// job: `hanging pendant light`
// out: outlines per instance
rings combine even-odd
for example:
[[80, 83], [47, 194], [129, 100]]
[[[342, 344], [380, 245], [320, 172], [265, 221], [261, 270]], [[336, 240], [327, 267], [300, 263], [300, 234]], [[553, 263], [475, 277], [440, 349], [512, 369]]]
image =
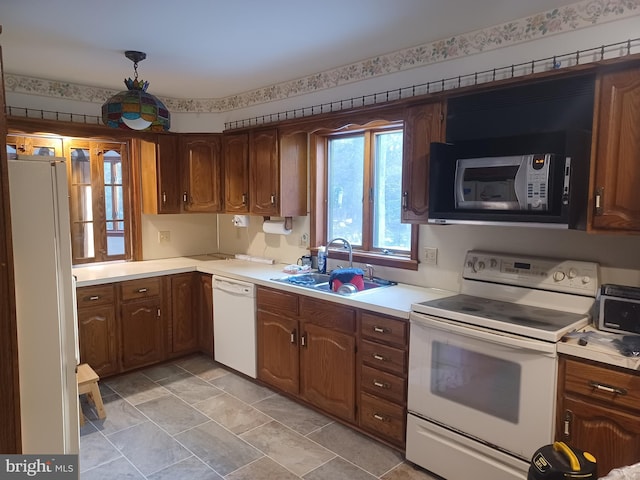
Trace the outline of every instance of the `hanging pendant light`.
[[157, 98], [146, 91], [150, 83], [138, 79], [137, 67], [139, 62], [146, 58], [146, 53], [137, 51], [126, 51], [125, 56], [134, 62], [135, 79], [130, 78], [123, 80], [128, 90], [119, 92], [102, 105], [102, 122], [109, 127], [136, 130], [165, 131], [170, 129], [170, 114], [164, 104]]

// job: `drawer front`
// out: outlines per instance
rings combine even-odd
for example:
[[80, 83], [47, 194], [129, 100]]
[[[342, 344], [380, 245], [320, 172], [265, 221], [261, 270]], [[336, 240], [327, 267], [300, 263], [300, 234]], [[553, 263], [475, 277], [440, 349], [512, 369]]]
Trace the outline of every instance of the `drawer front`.
[[363, 364], [376, 368], [388, 371], [395, 374], [402, 376], [406, 375], [407, 368], [406, 351], [400, 349], [365, 340], [361, 340], [361, 352]]
[[404, 403], [406, 399], [406, 379], [363, 365], [361, 372], [361, 389], [394, 402]]
[[567, 359], [565, 374], [565, 391], [582, 395], [612, 405], [623, 407], [634, 410], [640, 410], [640, 376], [600, 366]]
[[297, 294], [271, 289], [261, 287], [257, 287], [257, 309], [268, 311], [278, 314], [284, 314], [296, 317], [298, 316], [298, 296]]
[[129, 300], [145, 298], [160, 295], [161, 285], [161, 277], [154, 277], [121, 282], [120, 284], [122, 300]]
[[363, 312], [361, 319], [361, 333], [362, 337], [395, 345], [404, 348], [408, 342], [408, 322]]
[[355, 333], [356, 315], [354, 310], [329, 301], [318, 300], [304, 296], [300, 296], [300, 312], [301, 318], [314, 324], [337, 330], [343, 331], [347, 333]]
[[403, 407], [371, 396], [362, 392], [360, 399], [360, 426], [365, 429], [371, 431], [380, 436], [388, 437], [387, 439], [398, 445], [403, 446], [405, 442], [406, 416], [406, 412]]
[[115, 300], [115, 289], [113, 284], [106, 284], [108, 285], [103, 285], [84, 287], [78, 287], [76, 291], [77, 302], [78, 308], [112, 304], [114, 304]]

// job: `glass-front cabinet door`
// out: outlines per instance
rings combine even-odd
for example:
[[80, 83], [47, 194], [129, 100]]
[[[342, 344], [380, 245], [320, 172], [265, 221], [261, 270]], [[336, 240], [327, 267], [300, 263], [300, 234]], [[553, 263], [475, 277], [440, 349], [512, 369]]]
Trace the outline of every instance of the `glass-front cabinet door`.
[[71, 224], [72, 251], [74, 264], [126, 259], [129, 254], [129, 219], [125, 214], [128, 209], [126, 169], [123, 165], [126, 161], [126, 143], [95, 142], [82, 140], [71, 140], [67, 147]]
[[17, 155], [36, 155], [58, 157], [63, 156], [63, 147], [61, 138], [55, 138], [31, 136], [8, 135], [6, 145], [8, 159], [17, 159]]

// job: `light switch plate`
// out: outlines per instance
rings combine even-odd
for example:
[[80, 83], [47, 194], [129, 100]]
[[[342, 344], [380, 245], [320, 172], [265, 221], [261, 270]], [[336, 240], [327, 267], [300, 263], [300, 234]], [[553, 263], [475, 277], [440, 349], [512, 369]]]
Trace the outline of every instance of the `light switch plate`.
[[434, 247], [425, 247], [424, 250], [425, 263], [428, 265], [437, 265], [437, 253], [438, 249]]

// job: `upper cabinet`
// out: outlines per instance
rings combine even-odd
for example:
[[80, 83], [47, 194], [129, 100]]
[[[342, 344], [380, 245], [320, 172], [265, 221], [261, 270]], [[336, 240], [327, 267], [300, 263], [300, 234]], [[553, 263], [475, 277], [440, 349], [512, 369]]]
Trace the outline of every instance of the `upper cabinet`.
[[249, 213], [249, 133], [241, 133], [239, 134], [224, 134], [223, 140], [224, 180], [224, 199], [225, 211], [228, 213]]
[[181, 177], [182, 181], [182, 192], [183, 210], [187, 212], [223, 212], [222, 176], [221, 135], [217, 134], [194, 135], [186, 134], [180, 136], [179, 148], [182, 167]]
[[307, 214], [307, 133], [299, 130], [280, 130], [273, 128], [252, 132], [250, 139], [250, 213], [265, 216], [303, 216]]
[[180, 190], [178, 162], [178, 136], [171, 134], [158, 135], [155, 142], [144, 140], [140, 141], [141, 174], [143, 214], [173, 214], [180, 213], [181, 209], [182, 199]]
[[405, 116], [403, 146], [402, 197], [402, 223], [426, 223], [428, 216], [428, 189], [429, 167], [430, 143], [441, 141], [444, 137], [444, 108], [443, 103], [438, 102], [407, 107]]
[[594, 152], [592, 170], [592, 201], [589, 208], [590, 226], [592, 231], [615, 232], [640, 232], [640, 168], [640, 67], [603, 74], [600, 79], [598, 112], [594, 134]]
[[223, 143], [225, 190], [225, 212], [230, 213], [248, 213], [265, 216], [303, 216], [307, 214], [307, 133], [299, 130], [281, 130], [271, 128], [254, 130], [249, 133], [225, 134]]
[[29, 155], [52, 156], [60, 157], [63, 156], [63, 150], [62, 139], [56, 138], [9, 135], [6, 141], [7, 153], [8, 159], [16, 159], [18, 155]]
[[221, 212], [223, 203], [222, 181], [221, 134], [162, 134], [157, 136], [155, 142], [140, 140], [140, 152], [142, 176], [143, 214], [174, 214], [184, 212]]

